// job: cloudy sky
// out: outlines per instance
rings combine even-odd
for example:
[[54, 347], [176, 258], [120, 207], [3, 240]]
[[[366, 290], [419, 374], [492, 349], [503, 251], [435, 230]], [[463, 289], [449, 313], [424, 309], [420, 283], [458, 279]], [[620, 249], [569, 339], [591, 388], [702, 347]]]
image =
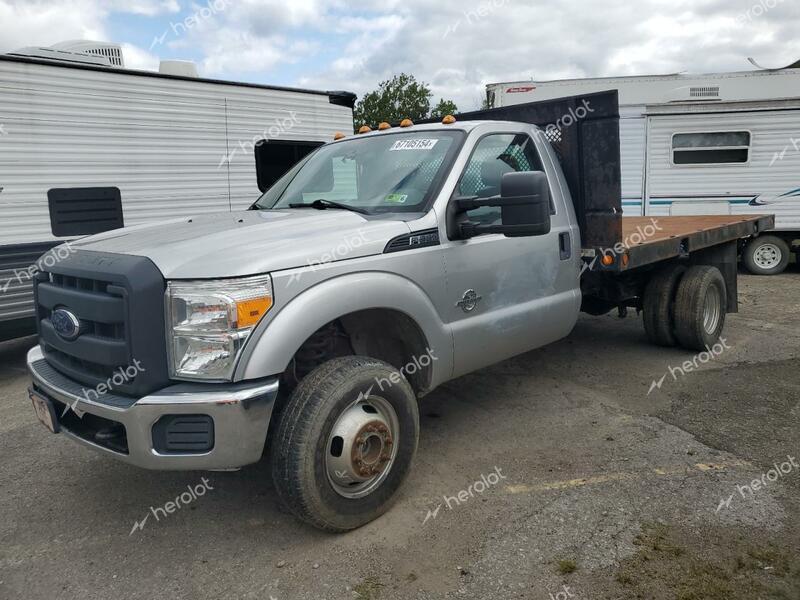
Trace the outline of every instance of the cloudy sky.
[[159, 58], [193, 59], [204, 77], [324, 89], [346, 89], [362, 94], [393, 74], [405, 71], [430, 84], [436, 97], [453, 98], [462, 110], [477, 108], [486, 83], [499, 81], [681, 72], [706, 72], [751, 69], [746, 60], [750, 55], [767, 67], [784, 66], [800, 59], [800, 2], [793, 0], [449, 0], [137, 0], [0, 0], [0, 52], [33, 45], [45, 46], [69, 39], [93, 39], [122, 43], [128, 68], [157, 69]]

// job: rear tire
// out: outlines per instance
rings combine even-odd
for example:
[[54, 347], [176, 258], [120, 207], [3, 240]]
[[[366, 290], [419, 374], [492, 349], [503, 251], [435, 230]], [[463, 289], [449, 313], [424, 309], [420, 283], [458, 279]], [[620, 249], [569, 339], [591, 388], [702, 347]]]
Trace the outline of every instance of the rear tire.
[[272, 445], [272, 473], [278, 496], [287, 509], [300, 519], [320, 529], [333, 532], [344, 532], [360, 527], [386, 512], [396, 498], [399, 489], [409, 471], [418, 444], [419, 418], [416, 396], [408, 381], [391, 365], [372, 358], [350, 356], [334, 359], [318, 367], [302, 380], [293, 393], [280, 419]]
[[786, 269], [789, 263], [791, 250], [789, 244], [780, 237], [772, 235], [764, 235], [752, 239], [746, 244], [742, 254], [744, 265], [751, 274], [767, 276], [780, 274]]
[[674, 303], [680, 281], [687, 269], [684, 265], [673, 265], [656, 273], [647, 284], [644, 294], [643, 305], [643, 321], [645, 331], [650, 342], [660, 346], [675, 346], [677, 342], [674, 332]]
[[725, 281], [719, 269], [709, 266], [694, 266], [687, 270], [678, 287], [675, 303], [675, 335], [681, 346], [688, 349], [702, 351], [712, 347], [717, 343], [723, 330], [727, 311], [727, 291]]

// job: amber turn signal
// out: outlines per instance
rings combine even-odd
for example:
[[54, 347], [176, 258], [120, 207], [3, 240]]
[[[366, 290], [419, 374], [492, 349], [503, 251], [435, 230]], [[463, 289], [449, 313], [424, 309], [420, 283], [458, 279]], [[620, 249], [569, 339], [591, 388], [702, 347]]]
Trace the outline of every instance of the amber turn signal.
[[613, 255], [609, 254], [604, 254], [601, 260], [602, 265], [606, 266], [610, 266], [614, 264], [614, 259]]

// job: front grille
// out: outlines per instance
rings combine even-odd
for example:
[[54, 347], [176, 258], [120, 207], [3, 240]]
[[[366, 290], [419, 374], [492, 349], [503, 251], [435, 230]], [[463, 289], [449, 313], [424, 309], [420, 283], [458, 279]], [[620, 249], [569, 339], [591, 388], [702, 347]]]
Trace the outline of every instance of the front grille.
[[[163, 316], [164, 280], [157, 268], [147, 258], [84, 251], [80, 250], [39, 274], [34, 288], [41, 348], [48, 363], [63, 374], [87, 387], [92, 397], [97, 391], [134, 396], [141, 396], [161, 388], [168, 384]], [[79, 334], [76, 339], [67, 338], [58, 332], [51, 316], [60, 309], [64, 309], [80, 321]]]

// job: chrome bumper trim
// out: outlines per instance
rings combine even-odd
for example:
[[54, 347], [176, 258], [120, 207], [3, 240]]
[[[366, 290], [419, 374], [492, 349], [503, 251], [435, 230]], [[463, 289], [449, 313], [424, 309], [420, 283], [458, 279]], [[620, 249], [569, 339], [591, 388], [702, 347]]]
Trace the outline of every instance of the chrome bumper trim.
[[[36, 390], [44, 395], [74, 408], [77, 415], [86, 413], [121, 423], [125, 427], [129, 453], [125, 454], [102, 446], [78, 434], [61, 424], [61, 432], [83, 445], [115, 458], [146, 469], [167, 470], [203, 470], [234, 469], [259, 461], [265, 445], [267, 432], [279, 385], [277, 377], [259, 381], [227, 384], [178, 384], [141, 398], [128, 408], [115, 407], [88, 399], [87, 394], [80, 396], [63, 389], [42, 375], [35, 365], [45, 357], [38, 346], [30, 350], [27, 356], [27, 367]], [[210, 416], [214, 422], [214, 446], [209, 452], [201, 454], [160, 454], [153, 449], [152, 427], [163, 415], [202, 414]]]

